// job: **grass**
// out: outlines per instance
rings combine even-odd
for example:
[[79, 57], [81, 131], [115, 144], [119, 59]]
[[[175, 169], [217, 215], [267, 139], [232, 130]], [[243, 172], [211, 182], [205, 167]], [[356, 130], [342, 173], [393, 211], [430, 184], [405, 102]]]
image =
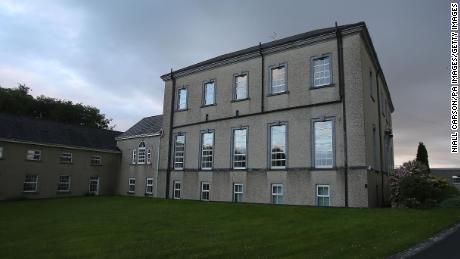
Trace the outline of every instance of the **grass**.
[[245, 204], [216, 203], [124, 197], [83, 197], [63, 199], [0, 202], [0, 258], [109, 258], [196, 257], [254, 257], [365, 258], [385, 257], [407, 248], [423, 240], [460, 220], [460, 209], [450, 208], [441, 208], [426, 210], [398, 209], [365, 209], [315, 208], [299, 206], [280, 206]]

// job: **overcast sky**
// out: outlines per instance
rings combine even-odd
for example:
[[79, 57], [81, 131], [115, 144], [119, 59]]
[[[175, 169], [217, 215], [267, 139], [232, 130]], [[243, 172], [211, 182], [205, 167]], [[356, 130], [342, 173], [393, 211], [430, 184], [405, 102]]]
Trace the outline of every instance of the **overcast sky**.
[[450, 53], [449, 36], [450, 1], [248, 1], [127, 1], [102, 0], [72, 1], [18, 1], [0, 0], [0, 86], [5, 87], [16, 87], [19, 81], [31, 87], [33, 96], [42, 94], [95, 106], [112, 119], [118, 130], [125, 130], [143, 117], [162, 113], [163, 83], [159, 77], [173, 68], [177, 69], [212, 57], [272, 40], [275, 31], [279, 38], [319, 28], [332, 26], [336, 20], [340, 24], [366, 21], [385, 74], [396, 110], [393, 116], [396, 165], [415, 157], [418, 142], [423, 141], [427, 146], [432, 167], [460, 167], [460, 155], [450, 155], [449, 57]]

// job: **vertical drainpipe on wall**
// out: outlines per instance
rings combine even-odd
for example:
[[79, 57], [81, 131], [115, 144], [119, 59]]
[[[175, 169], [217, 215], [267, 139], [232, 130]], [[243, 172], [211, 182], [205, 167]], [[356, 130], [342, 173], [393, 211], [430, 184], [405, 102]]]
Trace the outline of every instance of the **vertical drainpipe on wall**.
[[163, 136], [163, 129], [160, 129], [159, 143], [157, 153], [156, 171], [157, 171], [155, 182], [155, 197], [158, 197], [158, 186], [159, 172], [159, 168], [160, 154], [161, 140]]
[[347, 134], [346, 107], [344, 83], [344, 72], [343, 55], [343, 51], [342, 36], [341, 31], [336, 22], [335, 24], [336, 30], [337, 45], [338, 53], [338, 57], [339, 79], [339, 88], [340, 98], [342, 102], [343, 120], [344, 144], [344, 178], [345, 184], [344, 182], [345, 196], [345, 207], [348, 207], [348, 153]]
[[379, 81], [378, 79], [381, 72], [379, 68], [376, 74], [377, 98], [378, 112], [378, 114], [379, 140], [380, 165], [381, 183], [381, 204], [383, 207], [385, 202], [384, 197], [384, 189], [383, 160], [382, 139], [381, 132], [382, 134], [381, 125], [381, 118], [380, 101], [381, 103], [380, 96], [380, 90]]
[[263, 43], [259, 42], [259, 52], [261, 56], [261, 112], [264, 112], [264, 91], [265, 85], [264, 87], [265, 79], [265, 68], [264, 70], [265, 58], [263, 52], [262, 44]]
[[171, 166], [171, 157], [172, 137], [173, 121], [174, 111], [175, 113], [174, 106], [176, 93], [175, 91], [176, 85], [176, 81], [173, 72], [172, 68], [170, 74], [172, 82], [172, 95], [170, 109], [169, 127], [168, 144], [168, 156], [167, 161], [166, 182], [166, 199], [169, 199], [169, 189], [170, 183], [169, 185], [170, 180]]

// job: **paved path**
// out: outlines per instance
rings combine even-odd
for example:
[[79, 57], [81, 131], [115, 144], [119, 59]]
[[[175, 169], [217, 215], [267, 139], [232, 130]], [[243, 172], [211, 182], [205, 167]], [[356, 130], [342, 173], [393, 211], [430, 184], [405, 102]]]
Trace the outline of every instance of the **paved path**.
[[460, 258], [460, 229], [455, 230], [457, 231], [448, 236], [444, 239], [436, 243], [427, 249], [410, 258], [417, 259], [427, 258], [429, 259], [433, 258], [440, 259], [449, 259], [453, 258], [458, 259]]

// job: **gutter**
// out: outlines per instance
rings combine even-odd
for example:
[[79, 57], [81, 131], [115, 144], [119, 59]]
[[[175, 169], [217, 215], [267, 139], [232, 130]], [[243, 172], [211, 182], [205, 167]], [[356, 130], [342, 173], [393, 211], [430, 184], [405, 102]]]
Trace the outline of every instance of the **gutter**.
[[342, 40], [341, 29], [337, 25], [337, 21], [335, 24], [336, 29], [337, 45], [338, 56], [339, 76], [339, 85], [340, 99], [342, 103], [343, 119], [344, 144], [344, 178], [345, 184], [344, 182], [345, 196], [345, 207], [348, 207], [348, 154], [347, 131], [346, 108], [346, 102], [344, 84], [344, 74], [343, 51], [343, 45]]
[[169, 199], [170, 186], [171, 168], [171, 155], [172, 141], [173, 123], [173, 119], [175, 111], [174, 108], [175, 108], [176, 86], [176, 80], [172, 70], [171, 68], [170, 77], [171, 75], [172, 85], [172, 95], [170, 107], [169, 129], [168, 142], [168, 152], [166, 177], [166, 191], [165, 195], [166, 195], [165, 199]]

